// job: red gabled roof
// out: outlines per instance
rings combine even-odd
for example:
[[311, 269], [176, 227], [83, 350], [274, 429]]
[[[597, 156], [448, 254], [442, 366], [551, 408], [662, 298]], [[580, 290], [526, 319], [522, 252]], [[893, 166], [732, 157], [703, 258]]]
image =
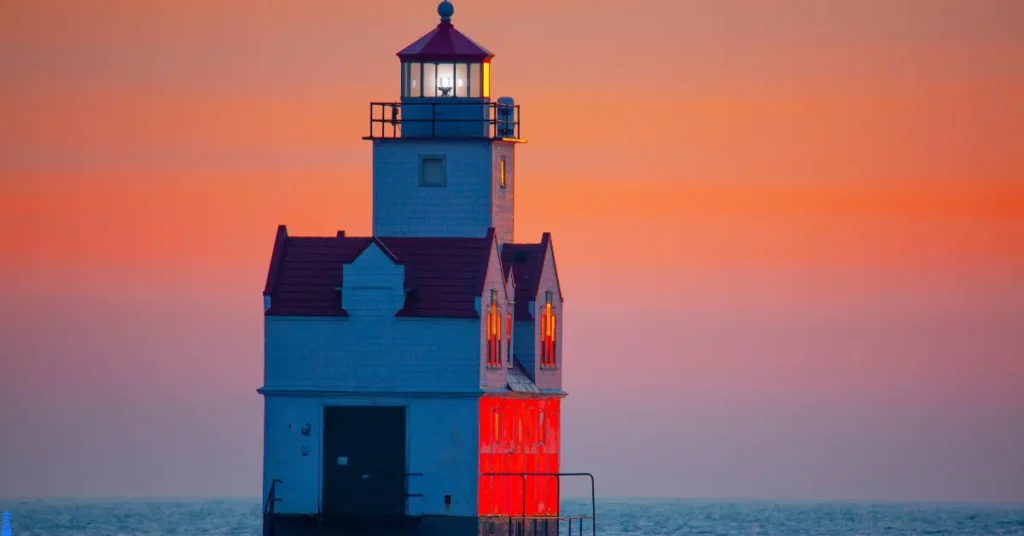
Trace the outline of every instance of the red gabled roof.
[[383, 237], [379, 238], [393, 253], [405, 270], [406, 302], [396, 316], [427, 317], [478, 318], [475, 299], [482, 296], [492, 246], [494, 241], [492, 228], [486, 238], [433, 238], [411, 237]]
[[403, 62], [412, 61], [482, 61], [492, 59], [495, 55], [490, 52], [464, 34], [455, 29], [450, 21], [442, 21], [437, 27], [396, 54]]
[[285, 226], [279, 226], [264, 292], [271, 299], [271, 307], [264, 313], [268, 316], [348, 316], [342, 307], [341, 292], [344, 265], [352, 262], [372, 243], [377, 244], [391, 260], [405, 267], [406, 302], [397, 316], [424, 317], [478, 318], [475, 299], [481, 296], [494, 238], [492, 229], [485, 238], [347, 237], [340, 231], [336, 237], [288, 237]]
[[271, 307], [264, 314], [272, 316], [348, 316], [341, 306], [339, 289], [342, 285], [342, 266], [351, 262], [366, 249], [372, 239], [366, 238], [349, 238], [340, 233], [335, 237], [288, 237], [286, 227], [282, 225], [278, 228], [264, 295], [271, 297]]

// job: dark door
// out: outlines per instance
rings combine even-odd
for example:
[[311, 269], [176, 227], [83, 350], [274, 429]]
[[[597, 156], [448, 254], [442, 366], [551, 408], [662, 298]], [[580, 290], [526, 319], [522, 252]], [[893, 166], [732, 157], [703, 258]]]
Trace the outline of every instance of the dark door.
[[406, 424], [405, 407], [371, 406], [333, 406], [324, 408], [323, 463], [323, 484], [322, 495], [323, 513], [373, 516], [405, 514], [406, 496], [405, 467]]

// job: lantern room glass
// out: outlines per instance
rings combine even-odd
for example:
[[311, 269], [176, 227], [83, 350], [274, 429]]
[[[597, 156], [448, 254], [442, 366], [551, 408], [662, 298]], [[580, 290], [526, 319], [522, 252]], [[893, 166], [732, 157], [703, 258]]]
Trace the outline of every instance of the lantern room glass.
[[422, 68], [420, 62], [406, 63], [405, 80], [405, 86], [403, 89], [403, 96], [408, 97], [420, 97], [422, 89]]
[[474, 63], [439, 62], [409, 62], [403, 64], [402, 75], [402, 97], [463, 98], [480, 98], [489, 96], [488, 64]]
[[467, 66], [469, 67], [468, 71], [469, 89], [468, 96], [472, 98], [481, 98], [481, 89], [482, 85], [480, 76], [481, 68], [479, 63], [472, 63]]

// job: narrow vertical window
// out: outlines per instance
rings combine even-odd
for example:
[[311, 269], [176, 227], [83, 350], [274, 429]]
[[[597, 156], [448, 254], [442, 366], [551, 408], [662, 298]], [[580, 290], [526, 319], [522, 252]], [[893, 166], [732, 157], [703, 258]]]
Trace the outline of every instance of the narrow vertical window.
[[490, 63], [485, 61], [482, 65], [482, 98], [490, 98]]
[[541, 367], [552, 367], [556, 366], [556, 359], [555, 354], [556, 344], [557, 322], [556, 317], [552, 310], [552, 304], [553, 292], [548, 290], [545, 294], [545, 300], [543, 312], [541, 319]]
[[502, 156], [500, 159], [500, 168], [499, 183], [501, 188], [504, 189], [507, 187], [506, 171], [507, 167], [506, 162], [506, 157]]
[[496, 408], [492, 410], [493, 418], [493, 442], [496, 446], [499, 442], [500, 438], [500, 425], [499, 410]]
[[545, 443], [546, 436], [545, 423], [545, 416], [544, 411], [542, 408], [539, 414], [538, 439], [538, 443], [543, 444]]
[[502, 364], [501, 326], [502, 322], [497, 307], [497, 290], [491, 290], [491, 300], [487, 317], [487, 365], [490, 367], [500, 367]]
[[513, 368], [513, 348], [512, 344], [513, 332], [513, 319], [511, 309], [506, 315], [506, 358], [508, 368]]

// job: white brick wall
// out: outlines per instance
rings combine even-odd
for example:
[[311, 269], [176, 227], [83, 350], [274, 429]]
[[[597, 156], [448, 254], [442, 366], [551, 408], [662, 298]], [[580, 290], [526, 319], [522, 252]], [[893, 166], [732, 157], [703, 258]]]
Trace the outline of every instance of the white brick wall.
[[[509, 142], [494, 142], [492, 148], [493, 161], [492, 182], [493, 187], [492, 204], [492, 224], [496, 230], [496, 237], [499, 243], [514, 242], [514, 199], [515, 177], [515, 143]], [[506, 188], [502, 189], [500, 185], [500, 175], [501, 157], [506, 157]]]
[[[475, 516], [477, 512], [478, 436], [478, 398], [440, 398], [409, 396], [379, 397], [331, 395], [316, 397], [276, 396], [272, 394], [265, 397], [265, 412], [263, 498], [267, 495], [272, 478], [281, 479], [274, 492], [281, 500], [274, 508], [280, 513], [311, 514], [319, 512], [322, 501], [322, 437], [323, 407], [338, 405], [398, 405], [407, 407], [406, 472], [424, 474], [409, 478], [410, 493], [419, 493], [424, 497], [410, 497], [408, 505], [409, 513], [415, 515], [440, 515]], [[452, 495], [451, 511], [445, 511], [444, 495]], [[301, 435], [301, 430], [307, 425], [311, 428], [308, 436]]]
[[[515, 170], [514, 142], [449, 140], [395, 140], [374, 140], [373, 159], [373, 234], [377, 236], [423, 236], [444, 237], [451, 236], [484, 237], [489, 227], [496, 227], [499, 242], [513, 241], [513, 227]], [[420, 155], [446, 155], [447, 185], [443, 187], [419, 187], [419, 159]], [[505, 155], [507, 164], [506, 189], [500, 188], [500, 157]]]
[[[399, 140], [374, 140], [373, 163], [373, 235], [378, 236], [431, 236], [436, 237], [455, 236], [484, 237], [490, 224], [490, 199], [491, 191], [489, 181], [491, 155], [490, 142], [472, 141], [413, 141]], [[419, 187], [419, 155], [446, 155], [447, 185], [443, 187]]]
[[372, 392], [421, 391], [443, 392], [477, 390], [479, 383], [479, 364], [474, 357], [479, 355], [479, 321], [475, 319], [437, 319], [366, 315], [356, 313], [349, 317], [265, 317], [265, 386], [270, 388], [313, 389]]

